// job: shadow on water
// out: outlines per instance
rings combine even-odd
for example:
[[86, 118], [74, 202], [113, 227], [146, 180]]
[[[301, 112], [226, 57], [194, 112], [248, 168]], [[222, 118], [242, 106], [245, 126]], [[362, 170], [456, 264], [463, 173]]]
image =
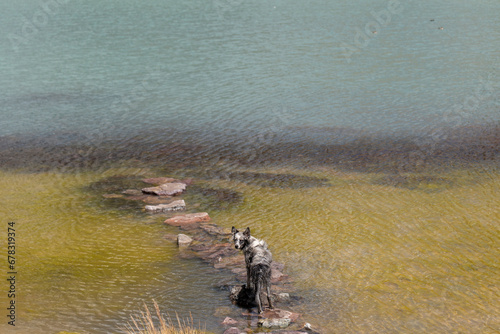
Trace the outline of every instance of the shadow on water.
[[236, 172], [234, 168], [273, 165], [297, 166], [326, 165], [347, 171], [393, 173], [443, 171], [479, 163], [497, 163], [500, 151], [500, 124], [477, 126], [465, 126], [445, 131], [436, 139], [431, 136], [396, 137], [384, 136], [362, 136], [345, 143], [315, 142], [307, 139], [288, 141], [283, 138], [256, 143], [244, 135], [240, 138], [218, 134], [211, 140], [202, 141], [194, 135], [173, 130], [168, 137], [162, 135], [166, 130], [149, 130], [147, 136], [135, 136], [125, 139], [103, 138], [96, 140], [74, 133], [53, 134], [45, 137], [11, 136], [0, 138], [0, 167], [6, 169], [20, 169], [36, 172], [52, 170], [63, 170], [95, 169], [124, 162], [130, 165], [156, 167], [181, 173], [183, 169], [190, 168], [204, 171], [200, 176], [204, 178], [223, 179], [236, 179], [245, 183], [268, 187], [304, 187], [325, 185], [325, 180], [318, 180], [292, 175], [274, 175], [258, 173]]
[[289, 189], [319, 187], [328, 186], [328, 179], [301, 175], [287, 174], [248, 172], [221, 170], [205, 170], [201, 171], [195, 172], [195, 176], [203, 179], [237, 181], [247, 184], [262, 187]]

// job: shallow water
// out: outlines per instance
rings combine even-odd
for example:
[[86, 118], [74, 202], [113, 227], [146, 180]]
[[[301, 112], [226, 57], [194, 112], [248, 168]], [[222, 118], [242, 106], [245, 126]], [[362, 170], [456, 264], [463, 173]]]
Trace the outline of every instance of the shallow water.
[[[192, 319], [219, 333], [221, 316], [238, 314], [219, 285], [231, 283], [232, 277], [184, 255], [164, 235], [179, 231], [161, 223], [164, 217], [147, 215], [129, 201], [101, 196], [137, 186], [142, 177], [162, 176], [193, 177], [196, 181], [185, 196], [191, 210], [207, 211], [221, 227], [247, 226], [269, 243], [274, 254], [293, 278], [298, 311], [325, 333], [492, 333], [500, 331], [499, 286], [499, 188], [500, 120], [498, 111], [499, 71], [496, 57], [500, 38], [497, 19], [500, 4], [497, 0], [438, 2], [400, 1], [401, 8], [385, 24], [374, 25], [373, 13], [388, 10], [388, 1], [203, 1], [199, 0], [148, 2], [129, 0], [50, 2], [49, 9], [36, 0], [1, 2], [0, 74], [0, 212], [4, 223], [16, 221], [19, 262], [19, 324], [14, 333], [56, 333], [62, 330], [83, 333], [113, 333], [154, 298], [163, 311]], [[369, 35], [357, 45], [355, 39], [360, 30]], [[12, 328], [0, 321], [0, 332], [11, 332]], [[6, 294], [0, 291], [0, 305], [7, 303]], [[345, 47], [357, 49], [347, 57]]]
[[[220, 209], [207, 202], [196, 204], [197, 194], [186, 195], [200, 211], [206, 208], [216, 223], [224, 227], [249, 226], [255, 234], [268, 242], [277, 261], [285, 263], [287, 272], [294, 278], [294, 295], [302, 298], [295, 308], [304, 314], [304, 320], [319, 326], [327, 333], [356, 332], [463, 332], [492, 333], [498, 329], [499, 262], [498, 195], [500, 176], [495, 168], [487, 170], [479, 166], [475, 168], [425, 176], [431, 180], [439, 178], [449, 182], [420, 182], [418, 187], [399, 187], [379, 184], [384, 175], [340, 171], [329, 167], [316, 167], [309, 171], [288, 169], [247, 170], [244, 178], [198, 180], [201, 185], [234, 190], [243, 195], [243, 201]], [[223, 282], [231, 282], [231, 273], [216, 270], [197, 260], [185, 259], [173, 243], [164, 239], [164, 234], [179, 231], [161, 223], [163, 219], [101, 200], [98, 192], [89, 191], [89, 185], [103, 178], [124, 175], [131, 179], [153, 175], [155, 170], [120, 168], [78, 174], [42, 173], [36, 174], [1, 172], [2, 216], [16, 222], [18, 237], [19, 275], [19, 328], [49, 333], [64, 330], [84, 333], [117, 332], [143, 305], [155, 299], [164, 311], [194, 318], [209, 329], [219, 331], [220, 314], [238, 312], [229, 302], [226, 292], [216, 287]], [[248, 175], [280, 174], [285, 172], [328, 180], [329, 186], [317, 185], [298, 187], [258, 185], [259, 176], [249, 180]], [[94, 205], [97, 195], [104, 204]]]

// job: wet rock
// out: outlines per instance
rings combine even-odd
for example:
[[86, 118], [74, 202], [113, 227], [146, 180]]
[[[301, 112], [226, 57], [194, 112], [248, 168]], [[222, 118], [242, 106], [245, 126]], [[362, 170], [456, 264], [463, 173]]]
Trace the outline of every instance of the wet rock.
[[229, 317], [226, 317], [222, 322], [221, 324], [224, 325], [234, 325], [238, 324], [238, 321], [235, 320]]
[[231, 234], [232, 233], [228, 230], [225, 230], [225, 229], [215, 224], [201, 224], [200, 227], [202, 229], [206, 232], [211, 235], [225, 235], [227, 236]]
[[184, 234], [179, 234], [177, 237], [177, 244], [180, 246], [186, 246], [190, 244], [193, 240], [192, 238]]
[[146, 205], [145, 207], [146, 211], [157, 212], [161, 212], [178, 211], [185, 210], [186, 206], [184, 200], [178, 200], [172, 202], [168, 204], [150, 205]]
[[191, 248], [200, 258], [209, 263], [214, 264], [220, 262], [222, 258], [234, 256], [234, 255], [239, 254], [237, 250], [233, 248], [231, 243], [223, 243], [221, 244], [204, 244], [196, 245]]
[[103, 194], [102, 196], [105, 198], [122, 198], [125, 196], [122, 194]]
[[284, 280], [288, 278], [288, 275], [283, 274], [282, 272], [274, 268], [272, 268], [271, 271], [271, 281], [272, 283], [276, 283]]
[[262, 319], [258, 321], [259, 326], [266, 328], [285, 328], [289, 326], [291, 322], [292, 321], [288, 318], [282, 318], [278, 319]]
[[319, 334], [321, 333], [314, 329], [313, 328], [311, 324], [306, 322], [303, 326], [303, 327], [299, 333], [312, 334]]
[[236, 327], [232, 327], [228, 329], [222, 334], [248, 334], [245, 332], [241, 331]]
[[289, 319], [291, 323], [292, 322], [296, 322], [297, 320], [300, 316], [300, 314], [293, 312], [285, 310], [279, 309], [274, 309], [272, 310], [264, 310], [262, 314], [260, 315], [264, 318], [269, 319]]
[[275, 293], [273, 294], [274, 298], [274, 301], [279, 302], [287, 303], [291, 301], [291, 298], [289, 293], [285, 293], [283, 292], [281, 293]]
[[166, 183], [155, 187], [144, 188], [143, 187], [142, 192], [148, 194], [153, 194], [159, 196], [173, 196], [181, 194], [186, 188], [186, 184], [182, 183]]
[[165, 220], [164, 223], [174, 226], [182, 226], [188, 224], [193, 224], [195, 223], [209, 221], [210, 219], [209, 215], [205, 212], [200, 212], [202, 213], [194, 213], [176, 216], [173, 217]]
[[217, 269], [221, 269], [231, 267], [231, 268], [238, 267], [243, 267], [245, 266], [245, 262], [243, 257], [239, 256], [228, 256], [224, 257], [218, 257], [214, 263], [214, 267]]

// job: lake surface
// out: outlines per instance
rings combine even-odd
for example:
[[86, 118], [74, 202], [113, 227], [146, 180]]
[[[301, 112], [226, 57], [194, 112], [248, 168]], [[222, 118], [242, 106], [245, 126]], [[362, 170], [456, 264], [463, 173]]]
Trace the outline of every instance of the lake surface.
[[[241, 200], [217, 203], [188, 192], [186, 201], [209, 213], [216, 223], [226, 228], [248, 226], [269, 243], [276, 259], [286, 265], [300, 300], [296, 306], [305, 319], [328, 333], [388, 333], [449, 332], [492, 333], [500, 331], [499, 281], [499, 174], [500, 2], [440, 1], [430, 4], [413, 1], [182, 1], [22, 1], [1, 4], [0, 73], [0, 176], [3, 225], [15, 220], [18, 230], [19, 275], [18, 324], [15, 330], [0, 322], [1, 333], [57, 333], [62, 330], [83, 333], [114, 333], [153, 298], [165, 312], [193, 318], [215, 332], [222, 332], [217, 315], [238, 313], [219, 286], [229, 275], [194, 259], [186, 259], [164, 235], [178, 231], [161, 223], [164, 217], [144, 214], [139, 208], [101, 197], [106, 192], [151, 176], [194, 177], [198, 186], [234, 191]], [[7, 305], [6, 293], [0, 293], [0, 304]], [[308, 183], [310, 176], [327, 181]]]

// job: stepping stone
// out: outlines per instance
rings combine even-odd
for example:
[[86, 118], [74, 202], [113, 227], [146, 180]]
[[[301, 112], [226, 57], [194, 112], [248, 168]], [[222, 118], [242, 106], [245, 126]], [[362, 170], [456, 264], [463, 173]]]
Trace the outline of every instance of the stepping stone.
[[180, 246], [186, 246], [190, 244], [193, 240], [192, 238], [184, 234], [179, 234], [177, 237], [177, 244]]
[[166, 183], [155, 187], [144, 188], [143, 187], [142, 192], [148, 194], [153, 194], [159, 196], [173, 196], [181, 194], [186, 188], [186, 184], [182, 183]]
[[210, 221], [210, 218], [208, 214], [209, 213], [203, 212], [199, 213], [194, 213], [176, 216], [173, 217], [165, 220], [164, 223], [174, 226], [180, 226], [192, 224], [200, 222]]
[[145, 207], [146, 211], [157, 212], [162, 212], [179, 211], [184, 210], [186, 209], [186, 205], [184, 200], [178, 200], [177, 201], [173, 201], [173, 202], [168, 204], [150, 205], [146, 205]]

